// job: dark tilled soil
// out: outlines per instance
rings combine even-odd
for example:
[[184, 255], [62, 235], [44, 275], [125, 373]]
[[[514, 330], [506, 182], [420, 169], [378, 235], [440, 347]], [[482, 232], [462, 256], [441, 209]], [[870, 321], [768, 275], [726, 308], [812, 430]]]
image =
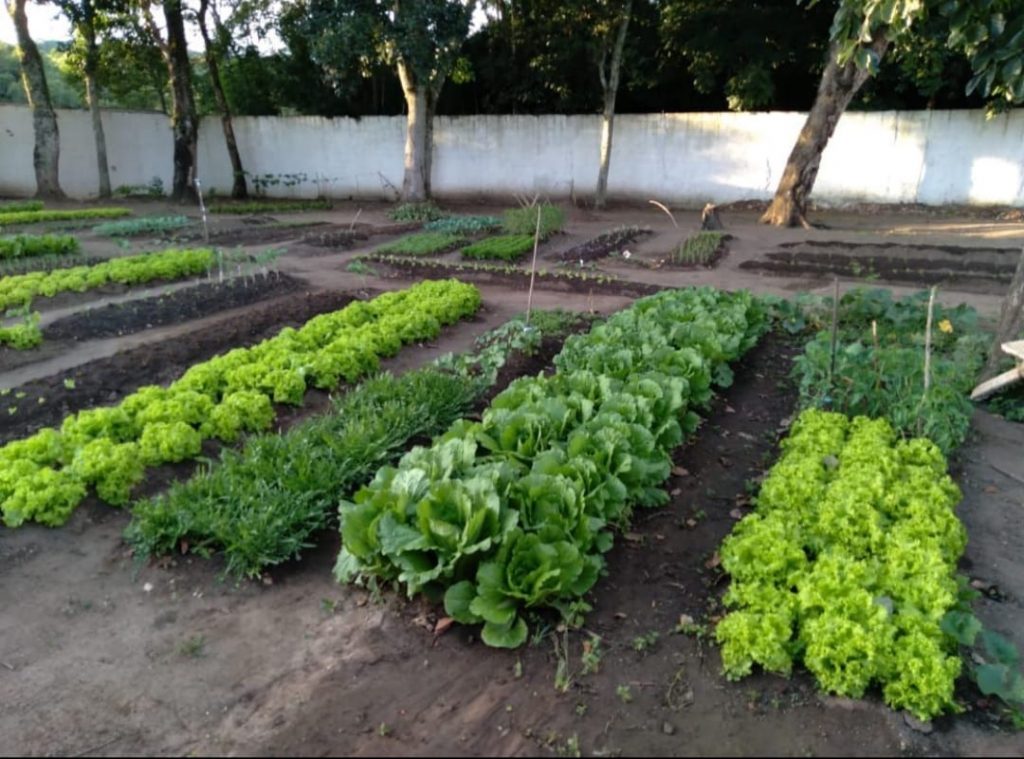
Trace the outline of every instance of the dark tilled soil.
[[245, 313], [159, 343], [151, 343], [82, 365], [72, 370], [21, 385], [6, 396], [4, 405], [17, 408], [15, 414], [0, 414], [0, 443], [23, 437], [43, 427], [59, 425], [66, 415], [83, 409], [112, 404], [144, 385], [170, 383], [193, 365], [232, 348], [247, 346], [274, 335], [287, 326], [298, 327], [317, 314], [339, 309], [355, 298], [354, 293], [308, 292], [300, 296], [291, 296], [255, 304]]
[[580, 261], [586, 262], [596, 260], [607, 256], [614, 252], [620, 251], [622, 247], [651, 234], [651, 230], [638, 228], [623, 228], [609, 231], [549, 257], [565, 262], [572, 263]]
[[793, 243], [781, 246], [782, 250], [767, 253], [761, 258], [744, 261], [739, 268], [785, 276], [796, 275], [834, 275], [859, 278], [868, 277], [894, 282], [908, 282], [918, 284], [936, 284], [955, 283], [960, 290], [966, 286], [973, 290], [996, 293], [1002, 292], [1013, 276], [1019, 254], [1015, 249], [989, 248], [966, 248], [954, 246], [927, 245], [852, 244], [836, 241]]
[[267, 276], [231, 278], [223, 282], [207, 282], [154, 297], [111, 304], [77, 313], [54, 321], [44, 329], [44, 339], [76, 341], [129, 334], [146, 329], [189, 321], [297, 290], [302, 285], [291, 277], [275, 273]]

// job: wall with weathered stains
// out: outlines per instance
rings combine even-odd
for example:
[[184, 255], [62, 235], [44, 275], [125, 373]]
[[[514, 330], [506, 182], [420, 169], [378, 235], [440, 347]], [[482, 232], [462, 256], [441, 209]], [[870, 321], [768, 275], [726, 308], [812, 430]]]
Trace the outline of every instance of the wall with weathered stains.
[[[817, 202], [838, 204], [854, 201], [1024, 205], [1024, 112], [1017, 111], [989, 120], [981, 111], [855, 112], [844, 116], [824, 155], [813, 197]], [[804, 118], [798, 113], [625, 114], [617, 118], [608, 193], [615, 198], [694, 204], [770, 197]], [[437, 119], [433, 187], [437, 197], [540, 195], [554, 197], [587, 197], [596, 183], [600, 122], [597, 116], [468, 116]], [[245, 170], [262, 179], [265, 193], [272, 196], [394, 198], [403, 176], [404, 118], [237, 117], [236, 130]], [[113, 186], [147, 184], [156, 176], [169, 188], [172, 174], [170, 128], [162, 114], [111, 111], [104, 114]], [[0, 195], [31, 195], [33, 191], [31, 112], [20, 106], [0, 106]], [[97, 175], [89, 115], [83, 111], [60, 111], [62, 185], [69, 196], [85, 198], [95, 194]], [[205, 119], [200, 132], [199, 175], [205, 188], [228, 192], [232, 177], [218, 119]]]

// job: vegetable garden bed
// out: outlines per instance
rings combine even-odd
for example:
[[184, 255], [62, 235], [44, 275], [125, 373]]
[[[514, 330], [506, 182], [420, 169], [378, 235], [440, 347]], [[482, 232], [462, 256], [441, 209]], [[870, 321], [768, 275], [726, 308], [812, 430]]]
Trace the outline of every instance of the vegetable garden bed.
[[[479, 284], [504, 286], [517, 290], [527, 290], [530, 285], [530, 270], [513, 265], [462, 263], [433, 260], [423, 260], [400, 256], [372, 254], [358, 255], [357, 260], [364, 261], [384, 276], [406, 279], [418, 279], [423, 277], [452, 276], [462, 280]], [[535, 281], [535, 289], [586, 294], [603, 294], [641, 297], [662, 291], [664, 287], [621, 279], [606, 275], [538, 270]]]
[[43, 341], [42, 346], [29, 350], [0, 349], [0, 370], [9, 370], [59, 354], [76, 342], [93, 339], [115, 337], [184, 322], [255, 303], [300, 289], [301, 284], [289, 276], [272, 273], [250, 277], [232, 277], [222, 282], [210, 281], [147, 297], [86, 309], [53, 321], [42, 330]]
[[786, 276], [815, 275], [866, 278], [919, 285], [953, 283], [961, 290], [967, 289], [1002, 294], [1012, 277], [1020, 251], [1013, 248], [972, 248], [952, 246], [928, 245], [853, 243], [833, 241], [788, 243], [760, 258], [743, 262], [739, 268]]
[[[275, 334], [285, 327], [298, 327], [312, 317], [342, 308], [355, 298], [356, 294], [320, 291], [257, 303], [246, 312], [180, 335], [120, 352], [110, 357], [91, 361], [73, 369], [6, 389], [0, 400], [0, 443], [23, 437], [43, 427], [58, 425], [65, 416], [83, 409], [114, 402], [143, 386], [169, 383], [195, 362], [204, 360], [231, 348], [246, 347]], [[361, 292], [359, 297], [368, 297], [373, 293]]]

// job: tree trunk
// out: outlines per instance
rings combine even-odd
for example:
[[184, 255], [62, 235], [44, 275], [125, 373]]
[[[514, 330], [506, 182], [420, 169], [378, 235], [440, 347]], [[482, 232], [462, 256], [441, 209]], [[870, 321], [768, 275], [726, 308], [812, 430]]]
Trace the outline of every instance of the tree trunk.
[[41, 56], [30, 34], [25, 10], [26, 0], [8, 0], [7, 7], [16, 29], [23, 84], [33, 117], [34, 139], [33, 161], [37, 186], [37, 197], [62, 198], [64, 194], [59, 185], [59, 133], [56, 115], [51, 102]]
[[632, 0], [627, 0], [624, 7], [612, 55], [610, 69], [606, 75], [604, 55], [600, 63], [600, 76], [604, 97], [599, 172], [595, 198], [595, 207], [599, 209], [604, 208], [606, 201], [608, 176], [612, 146], [616, 99], [624, 47], [631, 15]]
[[111, 187], [105, 135], [103, 127], [99, 102], [99, 95], [97, 83], [98, 53], [94, 26], [90, 18], [80, 26], [85, 39], [86, 53], [84, 69], [87, 101], [90, 111], [96, 149], [99, 184], [99, 198], [111, 198]]
[[236, 141], [230, 109], [222, 86], [216, 52], [211, 44], [206, 24], [206, 13], [208, 6], [208, 0], [201, 0], [197, 20], [204, 43], [205, 55], [213, 91], [218, 108], [221, 112], [222, 127], [233, 172], [232, 198], [242, 199], [247, 197], [247, 188], [244, 171]]
[[1024, 338], [1024, 249], [1021, 254], [1015, 273], [1003, 302], [993, 344], [985, 367], [982, 373], [983, 378], [989, 378], [997, 374], [1001, 364], [1007, 360], [1007, 356], [1002, 351], [1000, 347], [1003, 343]]
[[[809, 226], [806, 217], [807, 200], [815, 182], [823, 152], [840, 119], [854, 96], [870, 76], [868, 69], [859, 67], [852, 59], [841, 66], [837, 61], [837, 46], [834, 42], [829, 48], [827, 62], [814, 103], [789, 158], [773, 200], [759, 221], [777, 226]], [[869, 45], [880, 61], [890, 42], [884, 31]]]
[[195, 185], [197, 158], [198, 122], [191, 82], [191, 76], [184, 25], [181, 0], [163, 0], [163, 8], [167, 29], [167, 43], [164, 52], [167, 65], [172, 96], [172, 112], [171, 116], [174, 145], [174, 171], [171, 196], [173, 200], [180, 202], [195, 200], [196, 196]]
[[406, 65], [399, 61], [398, 68], [407, 106], [407, 129], [404, 158], [404, 171], [402, 197], [406, 202], [421, 202], [429, 199], [429, 173], [431, 165], [431, 142], [432, 130], [430, 115], [432, 110], [429, 103], [430, 95], [429, 87], [414, 81], [413, 75]]

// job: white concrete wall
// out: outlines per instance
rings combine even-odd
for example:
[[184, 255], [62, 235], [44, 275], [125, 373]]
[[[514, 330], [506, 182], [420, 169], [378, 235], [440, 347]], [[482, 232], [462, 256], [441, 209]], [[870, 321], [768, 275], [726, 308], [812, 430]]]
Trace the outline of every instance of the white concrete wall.
[[[837, 204], [856, 201], [1024, 205], [1024, 110], [987, 120], [981, 111], [854, 112], [844, 116], [824, 155], [813, 197], [819, 202]], [[799, 113], [622, 115], [617, 118], [609, 190], [612, 197], [689, 204], [770, 197], [804, 118]], [[596, 184], [600, 120], [595, 116], [474, 116], [437, 119], [433, 186], [437, 196], [509, 196], [516, 192], [561, 197], [589, 195]], [[241, 117], [235, 121], [244, 167], [254, 175], [293, 175], [291, 186], [281, 183], [267, 189], [268, 196], [393, 198], [402, 180], [404, 118]], [[167, 188], [172, 183], [171, 137], [167, 118], [159, 114], [111, 111], [104, 114], [113, 185], [146, 184], [158, 175]], [[0, 106], [0, 196], [33, 194], [31, 117], [25, 106]], [[83, 111], [60, 111], [62, 186], [72, 197], [94, 196], [97, 178], [89, 116]], [[205, 187], [225, 192], [231, 188], [231, 172], [218, 119], [206, 119], [200, 131], [199, 173]]]

